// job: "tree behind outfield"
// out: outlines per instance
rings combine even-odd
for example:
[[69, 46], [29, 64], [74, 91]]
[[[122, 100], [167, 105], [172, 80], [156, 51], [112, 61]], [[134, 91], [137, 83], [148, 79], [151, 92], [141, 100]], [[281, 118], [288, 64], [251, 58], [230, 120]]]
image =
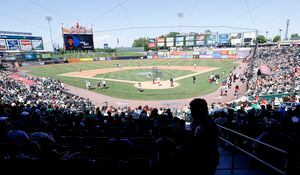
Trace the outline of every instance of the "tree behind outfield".
[[291, 36], [292, 38], [299, 37], [299, 34], [297, 33], [293, 33], [295, 34], [291, 34]]
[[181, 33], [178, 32], [169, 32], [169, 33], [164, 36], [166, 37], [175, 37]]
[[295, 34], [291, 34], [291, 39], [294, 40], [292, 39], [296, 40], [300, 39], [300, 37], [298, 33], [293, 33]]
[[136, 47], [144, 47], [145, 51], [146, 49], [147, 51], [148, 39], [144, 37], [140, 37], [140, 38], [134, 40], [133, 45], [131, 46]]
[[261, 35], [258, 35], [257, 37], [257, 41], [259, 44], [266, 43], [267, 40], [266, 40], [265, 36]]
[[273, 42], [277, 42], [281, 40], [281, 37], [278, 35], [277, 35], [273, 38]]

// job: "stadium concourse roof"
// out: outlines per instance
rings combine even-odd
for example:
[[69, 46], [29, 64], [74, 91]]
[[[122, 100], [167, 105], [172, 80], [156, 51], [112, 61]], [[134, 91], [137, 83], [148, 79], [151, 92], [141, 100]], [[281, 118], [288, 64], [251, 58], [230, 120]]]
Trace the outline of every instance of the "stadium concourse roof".
[[3, 50], [3, 52], [8, 53], [20, 53], [35, 52], [39, 52], [37, 53], [44, 52], [52, 52], [54, 51], [44, 50], [30, 50], [26, 51], [18, 50]]
[[0, 31], [0, 34], [5, 35], [32, 35], [32, 33], [28, 32], [21, 32], [7, 31]]

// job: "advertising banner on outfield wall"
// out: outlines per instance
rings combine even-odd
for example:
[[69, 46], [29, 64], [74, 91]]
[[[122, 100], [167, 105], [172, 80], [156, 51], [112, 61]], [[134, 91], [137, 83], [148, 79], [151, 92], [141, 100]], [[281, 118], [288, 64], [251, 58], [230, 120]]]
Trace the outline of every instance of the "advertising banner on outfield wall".
[[228, 55], [235, 55], [236, 54], [236, 50], [228, 50]]
[[71, 58], [67, 59], [68, 64], [69, 63], [73, 63], [80, 62], [80, 59], [78, 58]]
[[43, 59], [47, 59], [51, 58], [51, 54], [49, 53], [44, 53], [46, 54], [41, 54], [41, 58]]
[[80, 62], [89, 62], [93, 61], [93, 58], [80, 58]]
[[221, 55], [221, 58], [224, 59], [228, 59], [229, 57], [229, 55]]
[[245, 47], [247, 48], [238, 48], [236, 52], [237, 57], [240, 58], [245, 58], [250, 55], [251, 48], [249, 47]]
[[36, 59], [36, 55], [33, 53], [25, 53], [24, 55], [24, 59], [27, 60], [31, 60]]
[[214, 58], [218, 59], [222, 57], [221, 56], [220, 52], [216, 51], [214, 51], [213, 54], [213, 58]]

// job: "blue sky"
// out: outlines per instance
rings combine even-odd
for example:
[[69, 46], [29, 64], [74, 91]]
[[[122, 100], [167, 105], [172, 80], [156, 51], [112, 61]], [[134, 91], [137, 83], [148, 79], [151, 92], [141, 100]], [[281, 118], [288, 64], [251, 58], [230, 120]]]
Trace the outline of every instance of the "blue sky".
[[53, 20], [51, 23], [52, 27], [54, 42], [62, 46], [61, 29], [61, 23], [67, 27], [73, 26], [77, 20], [83, 25], [88, 26], [93, 26], [94, 32], [94, 40], [96, 47], [103, 47], [103, 43], [108, 43], [110, 47], [115, 47], [117, 38], [119, 38], [120, 46], [131, 46], [133, 39], [142, 36], [153, 37], [173, 31], [190, 32], [201, 32], [207, 29], [221, 33], [224, 32], [230, 32], [245, 31], [240, 29], [193, 27], [195, 28], [178, 28], [180, 27], [160, 29], [136, 29], [130, 30], [102, 32], [105, 30], [138, 26], [178, 26], [180, 21], [177, 15], [180, 11], [184, 14], [182, 20], [182, 25], [207, 26], [212, 25], [217, 26], [221, 25], [259, 29], [259, 33], [265, 35], [265, 31], [269, 31], [269, 36], [279, 34], [279, 29], [282, 29], [282, 37], [285, 32], [285, 24], [287, 19], [290, 19], [290, 24], [289, 33], [300, 33], [300, 0], [197, 0], [96, 0], [1, 0], [0, 22], [1, 20], [0, 30], [31, 32], [36, 36], [42, 36], [46, 48], [50, 49], [50, 36], [47, 21], [46, 23], [45, 16], [52, 16]]

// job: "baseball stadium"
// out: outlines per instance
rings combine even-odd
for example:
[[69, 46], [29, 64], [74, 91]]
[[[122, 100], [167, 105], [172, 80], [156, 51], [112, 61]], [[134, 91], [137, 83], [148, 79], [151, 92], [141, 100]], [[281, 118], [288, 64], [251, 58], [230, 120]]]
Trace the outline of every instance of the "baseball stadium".
[[[295, 175], [300, 173], [300, 136], [300, 43], [298, 15], [294, 13], [297, 3], [240, 0], [237, 4], [196, 0], [172, 3], [157, 0], [142, 3], [129, 0], [111, 2], [90, 0], [85, 3], [55, 0], [51, 2], [28, 0], [24, 4], [14, 1], [4, 3], [0, 18], [3, 24], [0, 28], [0, 162], [3, 168], [0, 172], [4, 174], [25, 173], [38, 174], [43, 173], [78, 174], [82, 175], [103, 173], [118, 174], [145, 174], [149, 175], [164, 174], [178, 175], [187, 174], [222, 175], [232, 174], [283, 175]], [[12, 9], [31, 9], [25, 14], [11, 13]], [[281, 14], [283, 5], [286, 9], [291, 9], [289, 13]], [[217, 10], [216, 16], [210, 15], [212, 7]], [[79, 9], [81, 13], [73, 14], [71, 9]], [[271, 10], [262, 10], [267, 4]], [[163, 18], [158, 12], [165, 14]], [[231, 12], [229, 8], [237, 9]]]

